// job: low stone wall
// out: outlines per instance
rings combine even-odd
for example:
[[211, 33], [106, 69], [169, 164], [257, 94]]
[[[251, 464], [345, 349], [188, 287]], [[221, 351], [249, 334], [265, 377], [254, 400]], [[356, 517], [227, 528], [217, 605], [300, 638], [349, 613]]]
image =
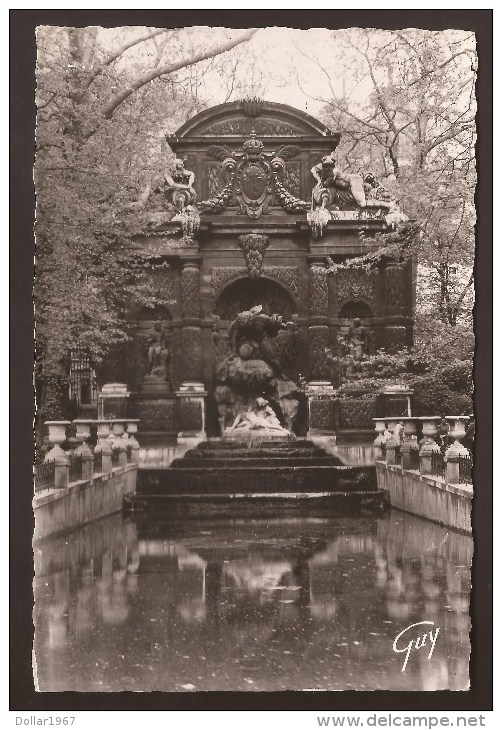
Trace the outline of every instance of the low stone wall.
[[63, 489], [56, 489], [44, 492], [35, 496], [33, 500], [33, 505], [35, 520], [34, 540], [36, 541], [49, 536], [79, 527], [92, 521], [121, 510], [124, 495], [134, 492], [136, 488], [137, 464], [132, 463], [125, 466], [114, 468], [110, 473], [98, 473], [90, 480], [76, 482]]
[[446, 484], [443, 478], [430, 475], [422, 475], [417, 471], [405, 470], [399, 465], [387, 464], [381, 461], [376, 461], [376, 467], [378, 488], [389, 492], [390, 505], [402, 510], [468, 533], [472, 533], [471, 518], [471, 511], [473, 491], [472, 485], [464, 484]]
[[317, 445], [324, 449], [328, 454], [336, 456], [346, 465], [366, 465], [371, 466], [375, 464], [375, 459], [373, 443], [355, 443], [339, 444], [337, 436], [317, 435], [313, 435], [309, 438]]

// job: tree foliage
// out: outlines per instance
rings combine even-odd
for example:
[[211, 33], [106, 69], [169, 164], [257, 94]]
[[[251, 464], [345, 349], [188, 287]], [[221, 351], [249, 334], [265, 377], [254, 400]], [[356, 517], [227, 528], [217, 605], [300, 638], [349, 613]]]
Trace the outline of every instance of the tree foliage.
[[[115, 43], [100, 44], [98, 28], [42, 28], [38, 29], [37, 107], [37, 152], [35, 170], [37, 201], [37, 250], [35, 295], [38, 349], [47, 372], [58, 368], [73, 347], [83, 347], [99, 360], [111, 346], [129, 337], [125, 311], [131, 302], [150, 305], [155, 303], [144, 263], [127, 256], [126, 238], [138, 220], [127, 208], [145, 186], [159, 182], [172, 157], [164, 142], [165, 131], [174, 129], [204, 105], [188, 91], [194, 80], [192, 70], [204, 60], [208, 63], [247, 40], [254, 32], [215, 32], [205, 36], [205, 43], [182, 30], [140, 29], [116, 32]], [[189, 74], [188, 80], [178, 76], [181, 70]], [[136, 54], [127, 53], [133, 46]]]
[[[476, 69], [475, 38], [473, 33], [461, 31], [436, 32], [414, 29], [390, 31], [350, 29], [333, 33], [332, 55], [329, 65], [309, 48], [300, 48], [306, 60], [305, 68], [298, 72], [298, 81], [305, 93], [309, 94], [305, 78], [314, 68], [324, 81], [324, 119], [330, 127], [342, 132], [342, 140], [338, 150], [341, 164], [352, 171], [372, 171], [386, 181], [410, 218], [421, 225], [413, 252], [418, 258], [418, 306], [426, 311], [435, 311], [442, 322], [454, 327], [460, 319], [470, 316], [473, 301], [472, 282], [475, 216], [474, 193], [476, 181], [475, 160], [475, 91]], [[340, 77], [344, 79], [341, 88], [336, 82]]]

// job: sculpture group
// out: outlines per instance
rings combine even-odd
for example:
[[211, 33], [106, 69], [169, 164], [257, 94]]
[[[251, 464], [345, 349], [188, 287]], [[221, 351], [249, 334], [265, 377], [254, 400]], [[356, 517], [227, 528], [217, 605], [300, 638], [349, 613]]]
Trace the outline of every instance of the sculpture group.
[[312, 168], [311, 173], [317, 182], [312, 191], [311, 211], [306, 215], [315, 235], [320, 236], [326, 225], [338, 211], [351, 211], [366, 210], [378, 212], [384, 217], [387, 224], [392, 227], [407, 220], [407, 216], [400, 211], [397, 199], [378, 181], [374, 173], [370, 172], [362, 173], [351, 173], [342, 171], [336, 159], [336, 152], [323, 157], [321, 162]]
[[215, 397], [218, 407], [220, 426], [223, 436], [227, 429], [255, 430], [260, 429], [292, 434], [294, 422], [299, 406], [299, 388], [284, 373], [270, 346], [270, 340], [278, 335], [281, 330], [293, 330], [297, 327], [294, 322], [285, 322], [280, 315], [275, 314], [269, 315], [264, 312], [261, 304], [247, 311], [241, 312], [232, 323], [228, 333], [231, 350], [230, 354], [217, 366]]

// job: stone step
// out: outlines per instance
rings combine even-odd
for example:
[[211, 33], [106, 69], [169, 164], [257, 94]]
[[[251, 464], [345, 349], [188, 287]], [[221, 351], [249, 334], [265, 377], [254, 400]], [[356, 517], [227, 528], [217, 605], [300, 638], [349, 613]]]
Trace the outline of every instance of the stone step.
[[273, 441], [265, 439], [259, 441], [249, 442], [248, 447], [242, 441], [220, 440], [215, 439], [201, 442], [197, 446], [198, 450], [253, 450], [261, 448], [266, 448], [272, 450], [279, 450], [295, 448], [319, 448], [310, 439], [303, 439], [279, 441]]
[[375, 467], [347, 466], [286, 466], [279, 469], [272, 466], [249, 467], [227, 466], [216, 468], [176, 468], [139, 470], [138, 475], [137, 492], [143, 494], [234, 494], [306, 492], [346, 493], [354, 491], [373, 491], [377, 489]]
[[191, 449], [184, 454], [184, 458], [196, 459], [198, 458], [211, 459], [213, 458], [234, 460], [246, 458], [260, 458], [264, 459], [271, 458], [291, 458], [300, 457], [307, 458], [324, 457], [328, 455], [323, 449], [316, 447], [312, 448], [303, 447], [305, 448], [295, 448], [276, 450], [264, 448], [242, 449], [218, 449], [213, 451], [208, 449]]
[[263, 518], [269, 519], [271, 515], [290, 516], [329, 517], [346, 515], [355, 516], [383, 513], [388, 507], [388, 493], [381, 490], [361, 490], [349, 492], [315, 493], [308, 492], [264, 493], [243, 494], [236, 492], [229, 494], [217, 494], [206, 492], [195, 494], [177, 492], [170, 494], [142, 494], [136, 493], [125, 495], [123, 505], [125, 513], [152, 513], [156, 515], [164, 513], [166, 518], [195, 517], [230, 517]]
[[211, 468], [233, 468], [234, 466], [243, 467], [266, 467], [271, 466], [275, 468], [289, 467], [330, 466], [339, 466], [343, 463], [336, 457], [328, 456], [324, 451], [322, 456], [309, 456], [305, 457], [296, 455], [288, 456], [271, 455], [265, 456], [240, 456], [237, 463], [233, 462], [237, 460], [229, 458], [222, 458], [218, 455], [214, 454], [208, 459], [206, 455], [196, 458], [187, 456], [175, 459], [170, 466], [170, 468], [190, 468], [194, 469]]

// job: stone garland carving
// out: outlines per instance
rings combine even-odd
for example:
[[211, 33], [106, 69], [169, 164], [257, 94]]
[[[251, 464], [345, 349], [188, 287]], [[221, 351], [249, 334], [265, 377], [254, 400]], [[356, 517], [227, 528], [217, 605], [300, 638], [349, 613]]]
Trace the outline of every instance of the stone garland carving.
[[298, 163], [292, 163], [295, 167], [287, 169], [288, 161], [299, 155], [302, 149], [296, 145], [283, 145], [274, 152], [265, 150], [263, 142], [257, 138], [256, 133], [252, 131], [240, 150], [232, 150], [224, 145], [210, 145], [207, 149], [207, 156], [221, 161], [221, 168], [230, 174], [230, 179], [222, 192], [200, 203], [198, 207], [205, 212], [221, 212], [227, 205], [236, 201], [240, 208], [240, 214], [244, 214], [253, 219], [269, 214], [269, 206], [273, 200], [274, 189], [277, 200], [289, 212], [303, 212], [308, 209], [309, 203], [298, 199], [287, 190], [279, 179], [279, 174], [285, 175], [292, 185], [300, 185], [301, 169]]
[[328, 316], [328, 289], [327, 268], [317, 265], [310, 266], [310, 316]]
[[373, 304], [374, 294], [374, 275], [362, 271], [347, 269], [340, 269], [335, 273], [336, 281], [336, 291], [338, 304], [340, 305], [347, 301], [351, 301], [362, 300], [370, 304]]
[[182, 367], [182, 380], [191, 380], [198, 381], [201, 379], [202, 365], [202, 356], [201, 331], [199, 327], [183, 327], [181, 334], [181, 359], [180, 364]]
[[[296, 267], [262, 267], [262, 275], [280, 281], [294, 298], [298, 299], [298, 271]], [[244, 267], [214, 267], [211, 273], [211, 287], [213, 299], [216, 299], [226, 283], [234, 279], [247, 276], [248, 272]]]
[[253, 131], [260, 135], [277, 136], [293, 136], [305, 134], [305, 130], [288, 122], [281, 122], [277, 120], [249, 118], [242, 119], [226, 120], [214, 123], [202, 131], [203, 136], [224, 136], [228, 135], [237, 136], [244, 136], [248, 135]]
[[183, 267], [181, 274], [182, 298], [182, 313], [183, 317], [191, 317], [196, 318], [200, 316], [200, 272], [198, 266], [192, 265], [188, 265]]
[[238, 244], [244, 254], [247, 269], [250, 279], [257, 278], [261, 275], [262, 264], [265, 252], [269, 244], [268, 236], [254, 233], [238, 236]]
[[310, 210], [311, 204], [307, 201], [302, 200], [289, 193], [288, 191], [280, 181], [276, 172], [273, 173], [275, 192], [277, 201], [287, 212], [294, 213], [304, 213]]
[[175, 403], [174, 399], [155, 398], [149, 399], [137, 399], [134, 403], [134, 409], [136, 417], [140, 419], [142, 431], [176, 431]]
[[309, 331], [310, 370], [310, 380], [330, 380], [330, 363], [326, 351], [329, 346], [329, 330], [327, 326], [310, 326]]
[[206, 214], [211, 213], [221, 213], [228, 205], [232, 204], [234, 195], [234, 174], [231, 173], [229, 181], [219, 193], [208, 199], [201, 201], [198, 206], [201, 212]]
[[372, 420], [375, 416], [376, 408], [376, 397], [370, 398], [343, 398], [339, 400], [340, 419], [342, 428], [357, 428], [372, 429], [374, 425]]
[[390, 265], [385, 268], [385, 300], [386, 314], [397, 316], [405, 314], [405, 291], [404, 268], [400, 265]]

